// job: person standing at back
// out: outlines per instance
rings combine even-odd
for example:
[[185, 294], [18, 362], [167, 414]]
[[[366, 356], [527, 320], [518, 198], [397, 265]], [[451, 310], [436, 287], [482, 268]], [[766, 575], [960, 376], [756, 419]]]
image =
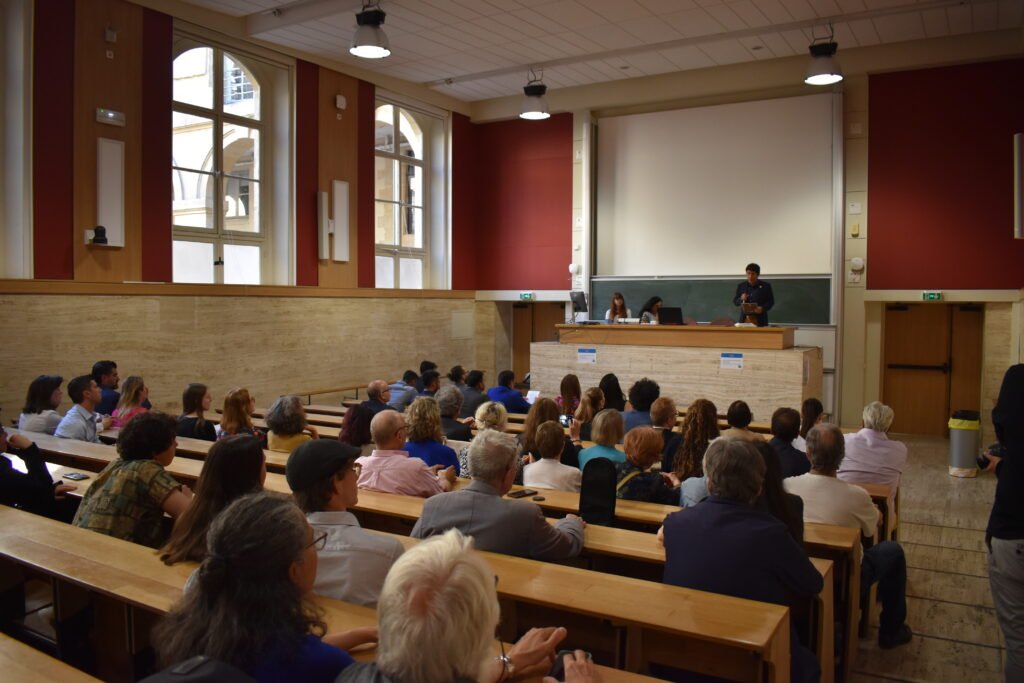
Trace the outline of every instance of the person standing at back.
[[733, 302], [734, 305], [742, 307], [743, 304], [752, 304], [756, 306], [754, 313], [750, 314], [744, 313], [741, 307], [739, 322], [746, 322], [751, 318], [759, 328], [768, 325], [768, 312], [774, 305], [774, 299], [771, 285], [759, 279], [761, 268], [757, 263], [751, 263], [746, 266], [746, 280], [740, 283], [737, 287]]

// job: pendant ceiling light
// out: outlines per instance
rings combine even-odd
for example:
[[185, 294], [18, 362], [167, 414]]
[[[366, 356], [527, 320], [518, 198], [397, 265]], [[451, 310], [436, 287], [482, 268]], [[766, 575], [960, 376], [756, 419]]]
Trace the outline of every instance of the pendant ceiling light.
[[806, 84], [819, 86], [833, 84], [843, 80], [843, 74], [840, 66], [835, 57], [838, 47], [834, 39], [834, 32], [831, 25], [829, 25], [829, 37], [821, 39], [815, 39], [809, 47], [811, 58], [804, 81]]
[[357, 26], [349, 52], [355, 56], [368, 59], [380, 59], [391, 55], [388, 38], [382, 28], [385, 21], [386, 13], [380, 9], [379, 2], [367, 2], [356, 16]]
[[547, 88], [543, 83], [543, 70], [541, 70], [539, 77], [533, 68], [530, 68], [528, 84], [523, 88], [525, 96], [521, 107], [520, 118], [530, 120], [542, 120], [550, 117], [547, 103], [544, 98]]

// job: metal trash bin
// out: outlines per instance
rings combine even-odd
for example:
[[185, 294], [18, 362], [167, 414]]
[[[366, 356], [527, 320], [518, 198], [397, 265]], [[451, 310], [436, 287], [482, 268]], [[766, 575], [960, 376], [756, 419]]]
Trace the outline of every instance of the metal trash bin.
[[976, 477], [978, 472], [977, 459], [979, 454], [980, 432], [980, 413], [976, 411], [959, 410], [954, 412], [948, 423], [950, 434], [950, 440], [948, 470], [949, 476], [962, 477]]

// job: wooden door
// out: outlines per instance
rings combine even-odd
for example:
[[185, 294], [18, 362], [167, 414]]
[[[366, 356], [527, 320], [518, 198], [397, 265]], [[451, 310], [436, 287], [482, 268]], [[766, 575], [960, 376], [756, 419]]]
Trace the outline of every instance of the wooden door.
[[565, 304], [555, 302], [540, 302], [533, 304], [533, 326], [532, 341], [536, 342], [543, 341], [557, 341], [558, 335], [555, 325], [566, 323]]
[[950, 335], [951, 313], [949, 306], [938, 304], [891, 304], [886, 307], [884, 352], [883, 401], [894, 409], [895, 417], [891, 430], [895, 432], [932, 435], [945, 435], [947, 427], [950, 385]]
[[949, 408], [950, 412], [961, 410], [981, 411], [982, 348], [984, 313], [984, 306], [976, 304], [952, 305], [950, 400]]

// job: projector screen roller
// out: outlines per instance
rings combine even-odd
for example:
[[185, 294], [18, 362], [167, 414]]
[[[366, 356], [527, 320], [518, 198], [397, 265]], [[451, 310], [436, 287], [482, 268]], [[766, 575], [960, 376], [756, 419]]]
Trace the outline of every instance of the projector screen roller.
[[833, 95], [823, 94], [604, 118], [598, 123], [596, 274], [604, 276], [711, 276], [735, 273], [740, 278], [747, 262], [759, 262], [766, 280], [773, 274], [829, 274], [833, 272], [834, 207], [833, 184]]

